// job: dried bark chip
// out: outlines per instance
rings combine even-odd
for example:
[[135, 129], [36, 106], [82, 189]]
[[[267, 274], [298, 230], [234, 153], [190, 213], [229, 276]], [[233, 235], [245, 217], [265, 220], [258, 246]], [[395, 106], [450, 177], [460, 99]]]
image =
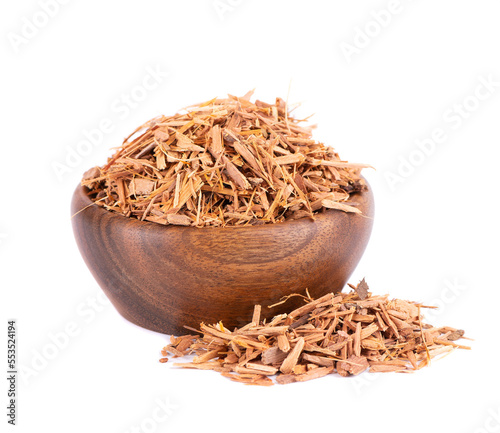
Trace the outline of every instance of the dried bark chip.
[[369, 364], [366, 358], [367, 357], [352, 355], [345, 361], [341, 363], [342, 369], [349, 372], [352, 375], [357, 375], [369, 368]]
[[304, 361], [306, 361], [318, 365], [316, 366], [333, 367], [335, 362], [334, 359], [329, 358], [315, 355], [311, 355], [307, 353], [303, 353], [302, 357]]
[[362, 327], [361, 322], [357, 322], [356, 326], [356, 330], [354, 336], [354, 345], [353, 350], [354, 348], [354, 353], [358, 358], [361, 354], [361, 331]]
[[261, 305], [255, 305], [252, 319], [252, 323], [254, 326], [258, 326], [260, 322], [261, 310], [262, 309]]
[[151, 180], [138, 178], [134, 178], [131, 183], [131, 190], [134, 195], [147, 195], [151, 193], [154, 189], [155, 187], [155, 182]]
[[359, 299], [363, 300], [367, 298], [369, 289], [368, 285], [365, 280], [364, 277], [358, 285], [357, 285], [355, 290], [358, 295]]
[[463, 331], [465, 330], [457, 330], [450, 333], [447, 338], [450, 341], [455, 341], [463, 337], [465, 332]]
[[299, 357], [301, 354], [305, 344], [305, 341], [303, 337], [300, 337], [297, 341], [295, 345], [283, 362], [280, 368], [280, 371], [285, 374], [287, 374], [291, 372], [298, 361]]
[[336, 370], [339, 375], [343, 377], [346, 377], [350, 375], [350, 373], [348, 369], [348, 364], [342, 361], [337, 361], [336, 366]]
[[169, 224], [176, 225], [186, 226], [190, 226], [192, 222], [191, 218], [185, 215], [175, 214], [170, 214], [166, 215], [166, 220], [167, 220]]
[[90, 189], [92, 184], [93, 187], [94, 183], [93, 180], [99, 178], [101, 175], [101, 169], [98, 167], [93, 167], [84, 173], [82, 178], [82, 182], [86, 182], [90, 181], [92, 182], [89, 186]]
[[350, 212], [359, 214], [363, 213], [360, 210], [355, 207], [342, 203], [331, 200], [325, 199], [321, 201], [322, 206], [329, 209], [335, 209], [343, 211], [348, 213]]
[[292, 383], [297, 382], [297, 376], [294, 374], [281, 374], [277, 376], [276, 381], [279, 384], [283, 385]]
[[299, 365], [295, 365], [292, 370], [293, 374], [298, 375], [306, 373], [308, 370], [307, 371], [307, 366], [303, 364], [297, 364]]
[[215, 358], [218, 358], [222, 349], [223, 348], [216, 348], [218, 349], [211, 350], [203, 354], [198, 356], [193, 359], [193, 363], [198, 364], [204, 363], [211, 360]]
[[285, 353], [289, 352], [290, 348], [290, 343], [286, 335], [278, 335], [277, 340], [278, 348], [284, 353]]
[[288, 355], [287, 353], [280, 350], [279, 347], [275, 346], [273, 347], [268, 349], [263, 352], [262, 356], [262, 360], [264, 364], [281, 364], [285, 359]]

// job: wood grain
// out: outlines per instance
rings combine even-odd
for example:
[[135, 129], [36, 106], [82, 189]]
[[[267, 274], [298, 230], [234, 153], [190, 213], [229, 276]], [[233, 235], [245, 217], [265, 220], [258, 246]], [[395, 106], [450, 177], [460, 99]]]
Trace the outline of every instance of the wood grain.
[[304, 219], [282, 223], [248, 227], [205, 228], [166, 226], [124, 217], [92, 204], [84, 188], [79, 186], [75, 191], [72, 202], [73, 228], [78, 247], [88, 267], [100, 286], [116, 308], [125, 318], [138, 325], [158, 332], [170, 334], [184, 333], [183, 324], [198, 328], [200, 322], [213, 323], [221, 320], [228, 329], [251, 322], [254, 304], [262, 305], [262, 319], [299, 307], [301, 302], [294, 297], [283, 305], [270, 310], [266, 307], [276, 302], [283, 296], [308, 289], [314, 298], [342, 289], [363, 254], [371, 232], [374, 208], [371, 190], [353, 195], [352, 199], [358, 203], [363, 216], [331, 210], [318, 214], [315, 221]]

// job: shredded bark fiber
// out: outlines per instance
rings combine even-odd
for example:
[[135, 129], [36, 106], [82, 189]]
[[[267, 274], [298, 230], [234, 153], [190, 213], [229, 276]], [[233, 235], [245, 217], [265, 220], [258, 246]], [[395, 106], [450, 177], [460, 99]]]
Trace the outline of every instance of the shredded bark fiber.
[[95, 167], [84, 173], [82, 185], [88, 188], [90, 196], [97, 205], [126, 216], [167, 225], [202, 226], [250, 225], [279, 222], [307, 217], [314, 218], [314, 214], [325, 208], [337, 209], [346, 212], [360, 213], [354, 200], [350, 201], [351, 194], [367, 188], [360, 174], [361, 169], [369, 165], [344, 162], [333, 149], [311, 138], [311, 127], [299, 126], [304, 121], [292, 117], [283, 99], [277, 98], [274, 105], [259, 101], [250, 102], [251, 92], [242, 97], [229, 96], [225, 99], [214, 99], [186, 109], [186, 113], [155, 118], [135, 130], [103, 167]]
[[171, 343], [161, 350], [163, 358], [169, 353], [175, 358], [191, 355], [196, 355], [190, 362], [173, 364], [179, 367], [204, 370], [214, 370], [235, 381], [250, 385], [269, 386], [275, 384], [270, 376], [275, 376], [275, 383], [282, 384], [306, 381], [322, 377], [335, 372], [342, 376], [357, 375], [365, 371], [374, 372], [412, 372], [427, 366], [432, 358], [449, 353], [456, 348], [467, 349], [471, 347], [456, 344], [456, 340], [464, 338], [464, 331], [449, 327], [436, 327], [422, 322], [421, 308], [430, 308], [417, 303], [397, 299], [389, 300], [387, 296], [372, 296], [364, 279], [351, 293], [330, 293], [315, 300], [304, 296], [305, 305], [289, 313], [276, 316], [268, 323], [260, 320], [261, 306], [256, 304], [252, 322], [234, 331], [227, 330], [220, 321], [217, 325], [200, 324], [201, 335], [171, 336]]

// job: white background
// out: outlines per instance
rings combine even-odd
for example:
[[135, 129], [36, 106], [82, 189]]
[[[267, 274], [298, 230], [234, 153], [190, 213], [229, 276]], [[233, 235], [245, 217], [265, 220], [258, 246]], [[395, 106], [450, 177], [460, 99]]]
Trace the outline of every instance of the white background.
[[[19, 377], [18, 432], [239, 431], [319, 431], [493, 432], [500, 428], [498, 353], [499, 252], [498, 193], [500, 86], [500, 4], [496, 1], [425, 0], [377, 1], [188, 1], [70, 0], [47, 16], [37, 0], [4, 3], [0, 17], [2, 66], [0, 72], [2, 138], [0, 174], [1, 359], [6, 358], [6, 319], [17, 318], [19, 368], [26, 372]], [[158, 363], [159, 351], [168, 338], [130, 324], [100, 298], [100, 290], [79, 255], [70, 226], [70, 197], [84, 170], [103, 161], [132, 129], [158, 114], [172, 114], [187, 105], [229, 93], [241, 95], [255, 86], [257, 98], [272, 101], [277, 95], [302, 104], [297, 112], [301, 117], [314, 113], [313, 121], [319, 125], [315, 137], [336, 148], [344, 159], [372, 164], [378, 170], [365, 172], [374, 190], [377, 208], [372, 240], [351, 281], [355, 283], [365, 276], [374, 293], [441, 305], [432, 322], [465, 329], [474, 340], [472, 351], [458, 351], [415, 374], [364, 375], [355, 380], [334, 375], [312, 382], [267, 388], [242, 386], [211, 372], [177, 370]], [[156, 69], [169, 75], [158, 79], [153, 90], [138, 89], [149, 72]], [[95, 142], [87, 155], [73, 155], [87, 132], [94, 130]], [[424, 155], [415, 141], [430, 138], [437, 128], [442, 139]], [[0, 380], [1, 408], [6, 407], [7, 380]], [[113, 130], [99, 136], [95, 131], [106, 118]], [[131, 94], [133, 108], [126, 109], [123, 98]], [[8, 425], [2, 408], [1, 432]], [[156, 399], [171, 402], [166, 411]], [[489, 91], [480, 83], [489, 80]]]

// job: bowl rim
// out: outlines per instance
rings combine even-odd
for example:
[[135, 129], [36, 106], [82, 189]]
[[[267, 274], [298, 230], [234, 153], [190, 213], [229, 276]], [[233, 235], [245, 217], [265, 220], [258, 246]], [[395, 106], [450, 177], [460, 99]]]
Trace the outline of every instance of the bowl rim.
[[[307, 224], [313, 224], [319, 222], [329, 221], [334, 217], [346, 218], [347, 217], [359, 217], [371, 219], [373, 223], [374, 205], [373, 191], [368, 182], [364, 179], [368, 190], [357, 192], [350, 196], [364, 197], [363, 201], [368, 210], [368, 214], [357, 214], [344, 212], [336, 209], [327, 209], [323, 208], [320, 212], [314, 214], [315, 218], [313, 219], [306, 217], [294, 220], [288, 220], [276, 223], [268, 223], [257, 225], [246, 225], [207, 226], [199, 227], [193, 226], [165, 225], [150, 221], [143, 221], [136, 218], [131, 218], [115, 212], [110, 211], [102, 207], [97, 205], [90, 199], [85, 187], [79, 183], [73, 194], [72, 205], [72, 219], [86, 210], [90, 209], [98, 215], [106, 216], [108, 218], [113, 218], [122, 223], [126, 222], [137, 225], [139, 227], [158, 227], [162, 230], [168, 229], [171, 230], [198, 230], [202, 229], [217, 230], [223, 230], [227, 229], [236, 230], [240, 230], [263, 231], [271, 229], [276, 230], [276, 228]], [[83, 201], [84, 205], [81, 209], [75, 209], [77, 201]]]

